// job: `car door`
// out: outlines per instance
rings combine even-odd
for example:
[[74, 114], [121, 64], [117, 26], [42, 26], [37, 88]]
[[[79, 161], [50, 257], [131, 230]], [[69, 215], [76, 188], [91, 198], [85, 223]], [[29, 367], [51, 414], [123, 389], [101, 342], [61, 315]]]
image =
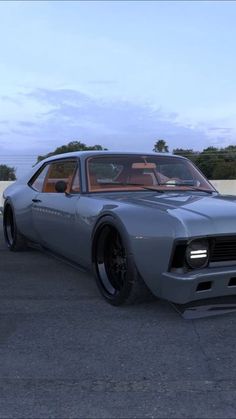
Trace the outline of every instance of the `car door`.
[[[37, 232], [40, 243], [53, 251], [70, 258], [74, 250], [73, 246], [75, 230], [75, 220], [76, 208], [80, 195], [79, 164], [78, 160], [64, 159], [62, 160], [54, 161], [49, 164], [48, 171], [43, 183], [42, 191], [38, 193], [33, 201], [32, 210], [32, 214], [34, 226]], [[55, 185], [60, 181], [67, 183], [67, 188], [65, 192], [57, 192]], [[72, 184], [76, 185], [72, 190]]]

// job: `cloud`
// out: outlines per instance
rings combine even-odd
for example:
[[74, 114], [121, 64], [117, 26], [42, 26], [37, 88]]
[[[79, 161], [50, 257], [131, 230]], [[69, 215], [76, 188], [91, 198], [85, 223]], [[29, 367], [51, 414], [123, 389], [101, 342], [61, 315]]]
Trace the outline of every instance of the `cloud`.
[[50, 138], [52, 143], [58, 146], [62, 142], [70, 139], [79, 138], [90, 144], [99, 142], [110, 149], [133, 150], [141, 149], [145, 151], [151, 151], [154, 143], [157, 138], [165, 138], [170, 148], [183, 147], [195, 147], [199, 148], [204, 147], [209, 140], [206, 134], [203, 130], [182, 125], [177, 122], [178, 114], [173, 112], [168, 114], [160, 109], [156, 109], [149, 105], [132, 103], [127, 101], [106, 101], [101, 99], [97, 99], [75, 90], [69, 89], [59, 89], [55, 90], [43, 89], [37, 89], [25, 95], [31, 99], [42, 103], [48, 106], [49, 110], [45, 112], [41, 113], [36, 128], [32, 127], [32, 133], [39, 135], [41, 131], [41, 145]]
[[[1, 143], [12, 155], [27, 154], [32, 156], [32, 164], [35, 160], [35, 156], [49, 152], [61, 145], [73, 140], [79, 140], [89, 145], [99, 144], [111, 150], [151, 152], [156, 139], [165, 138], [171, 152], [175, 148], [191, 148], [198, 151], [211, 145], [223, 145], [230, 133], [230, 129], [213, 126], [209, 127], [208, 132], [206, 125], [200, 126], [181, 123], [178, 114], [174, 112], [167, 113], [161, 108], [155, 108], [149, 104], [142, 104], [119, 100], [107, 100], [95, 98], [77, 90], [69, 89], [37, 89], [31, 92], [19, 94], [20, 98], [25, 107], [30, 109], [28, 120], [25, 112], [20, 119], [20, 112], [16, 121], [9, 120], [4, 134], [1, 138]], [[31, 109], [35, 109], [33, 115]]]
[[56, 105], [60, 105], [64, 103], [77, 103], [75, 104], [81, 103], [92, 102], [92, 100], [89, 96], [75, 90], [69, 89], [45, 89], [39, 88], [27, 93], [21, 93], [21, 96], [25, 98], [25, 99], [29, 98], [46, 104], [55, 106]]
[[18, 124], [20, 127], [27, 128], [31, 128], [36, 126], [36, 123], [29, 121], [19, 121]]
[[22, 104], [21, 103], [19, 99], [18, 98], [6, 95], [2, 95], [1, 97], [0, 95], [0, 100], [3, 102], [7, 102], [12, 103], [18, 105]]

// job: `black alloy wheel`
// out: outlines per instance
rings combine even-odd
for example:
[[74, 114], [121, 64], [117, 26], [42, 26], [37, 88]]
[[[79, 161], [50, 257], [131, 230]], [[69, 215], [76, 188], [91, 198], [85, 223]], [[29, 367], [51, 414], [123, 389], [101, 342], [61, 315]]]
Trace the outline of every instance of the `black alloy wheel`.
[[121, 237], [115, 229], [108, 229], [107, 236], [105, 240], [105, 244], [102, 263], [98, 264], [98, 267], [104, 287], [112, 294], [119, 292], [124, 288], [126, 278], [127, 274], [127, 259], [125, 250], [121, 241]]
[[27, 243], [24, 237], [19, 233], [15, 220], [14, 213], [10, 205], [6, 205], [3, 216], [3, 227], [5, 240], [8, 247], [11, 251], [16, 251], [25, 250], [27, 247]]
[[97, 239], [95, 243], [94, 262], [94, 266], [96, 281], [99, 289], [102, 295], [110, 304], [118, 306], [125, 303], [130, 304], [142, 300], [144, 296], [150, 295], [150, 291], [149, 291], [138, 273], [134, 263], [133, 258], [129, 251], [124, 239], [115, 226], [107, 224], [108, 225], [102, 225], [99, 231]]
[[4, 233], [5, 237], [8, 247], [11, 247], [13, 243], [14, 239], [14, 225], [13, 214], [9, 207], [5, 210], [4, 219]]

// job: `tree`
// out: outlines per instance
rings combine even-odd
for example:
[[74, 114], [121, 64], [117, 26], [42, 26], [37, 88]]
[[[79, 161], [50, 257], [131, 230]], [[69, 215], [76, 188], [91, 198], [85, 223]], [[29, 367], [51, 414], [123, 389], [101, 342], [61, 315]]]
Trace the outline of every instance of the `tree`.
[[59, 154], [77, 151], [97, 150], [108, 150], [100, 145], [88, 146], [85, 144], [79, 141], [72, 141], [68, 143], [68, 144], [57, 147], [54, 151], [47, 154], [43, 156], [43, 155], [38, 156], [37, 158], [37, 162], [38, 162], [46, 158], [54, 155]]
[[219, 172], [219, 167], [224, 161], [224, 155], [221, 150], [215, 147], [209, 147], [205, 149], [197, 156], [195, 162], [198, 167], [208, 179], [213, 179], [213, 174], [214, 170], [218, 165], [218, 170]]
[[191, 149], [174, 149], [172, 153], [186, 157], [195, 163], [198, 167], [208, 179], [236, 179], [236, 146], [231, 146], [224, 148], [209, 147], [200, 152], [194, 151]]
[[227, 162], [222, 162], [220, 163], [219, 163], [214, 167], [212, 175], [212, 179], [235, 179], [236, 177], [236, 169], [235, 164], [231, 164]]
[[15, 170], [17, 170], [13, 167], [10, 167], [6, 165], [0, 165], [0, 181], [12, 181], [16, 180]]
[[162, 139], [158, 139], [154, 145], [153, 151], [156, 152], [167, 152], [169, 151], [168, 146], [166, 143], [166, 141]]
[[199, 152], [192, 151], [194, 150], [192, 149], [186, 149], [178, 148], [173, 150], [173, 154], [178, 155], [185, 157], [189, 159], [193, 162], [195, 163], [197, 158], [199, 154]]
[[192, 150], [194, 149], [189, 149], [175, 148], [177, 149], [173, 149], [173, 154], [182, 156], [186, 157], [184, 156], [188, 157], [196, 154], [197, 153]]

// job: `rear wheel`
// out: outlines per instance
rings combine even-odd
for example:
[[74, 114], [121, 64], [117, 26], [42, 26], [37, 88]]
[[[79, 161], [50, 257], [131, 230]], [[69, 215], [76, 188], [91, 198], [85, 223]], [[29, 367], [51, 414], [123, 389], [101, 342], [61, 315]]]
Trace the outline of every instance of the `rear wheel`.
[[109, 303], [114, 305], [129, 304], [140, 301], [147, 298], [151, 294], [138, 273], [134, 263], [133, 258], [125, 244], [125, 240], [124, 239], [115, 226], [107, 224], [100, 227], [95, 244], [94, 257], [94, 266], [97, 284], [100, 291], [103, 296]]
[[18, 251], [25, 250], [27, 247], [27, 242], [24, 237], [20, 234], [17, 227], [13, 210], [10, 205], [6, 205], [3, 216], [3, 227], [5, 240], [9, 249], [12, 251]]

